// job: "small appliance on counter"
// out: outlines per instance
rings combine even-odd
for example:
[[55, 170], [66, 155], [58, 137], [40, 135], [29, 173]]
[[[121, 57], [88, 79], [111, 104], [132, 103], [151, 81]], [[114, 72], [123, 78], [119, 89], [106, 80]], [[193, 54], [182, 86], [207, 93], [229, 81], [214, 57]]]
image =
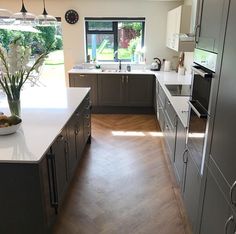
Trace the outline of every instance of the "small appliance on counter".
[[164, 71], [167, 72], [171, 71], [171, 62], [169, 60], [165, 60], [164, 65]]
[[160, 71], [161, 67], [161, 60], [159, 58], [155, 57], [154, 60], [151, 65], [150, 70], [153, 71]]

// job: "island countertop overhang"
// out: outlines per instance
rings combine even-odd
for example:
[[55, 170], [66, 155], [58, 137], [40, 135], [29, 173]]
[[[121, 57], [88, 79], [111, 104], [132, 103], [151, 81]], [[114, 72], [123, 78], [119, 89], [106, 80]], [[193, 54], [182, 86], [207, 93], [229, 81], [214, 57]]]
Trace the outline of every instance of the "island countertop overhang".
[[[0, 163], [38, 163], [56, 138], [82, 101], [89, 92], [90, 88], [61, 88], [57, 89], [41, 88], [33, 88], [24, 90], [21, 97], [22, 115], [23, 122], [21, 127], [15, 134], [4, 136], [0, 136]], [[6, 98], [2, 97], [0, 100], [0, 110], [8, 115], [9, 115]]]

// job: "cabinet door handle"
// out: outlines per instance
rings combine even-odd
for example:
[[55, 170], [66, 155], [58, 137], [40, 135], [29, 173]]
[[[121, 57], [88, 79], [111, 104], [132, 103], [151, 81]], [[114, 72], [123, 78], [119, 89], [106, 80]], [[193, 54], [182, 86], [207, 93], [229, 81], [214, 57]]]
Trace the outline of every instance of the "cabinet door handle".
[[187, 164], [188, 160], [188, 159], [187, 155], [185, 158], [185, 156], [188, 151], [188, 149], [185, 149], [183, 153], [183, 163]]
[[57, 138], [58, 141], [63, 141], [64, 139], [64, 137], [61, 133]]
[[47, 155], [47, 160], [49, 180], [49, 185], [50, 199], [52, 207], [53, 207], [55, 208], [55, 212], [57, 215], [58, 211], [58, 191], [56, 179], [57, 178], [56, 169], [55, 159], [55, 155], [51, 153], [50, 153], [48, 154]]
[[86, 76], [82, 74], [78, 75], [81, 77], [85, 77]]
[[122, 75], [121, 80], [122, 78], [122, 83], [124, 83], [124, 75]]
[[64, 151], [67, 156], [68, 153], [68, 149], [69, 147], [68, 140], [65, 140], [64, 143]]
[[91, 108], [91, 106], [89, 105], [85, 107], [86, 110], [90, 110]]
[[127, 74], [126, 79], [126, 83], [130, 82], [129, 81], [129, 78]]
[[225, 224], [224, 231], [225, 234], [228, 234], [228, 228], [230, 224], [230, 223], [234, 221], [234, 218], [232, 214], [227, 220]]
[[167, 104], [170, 105], [172, 103], [169, 101], [167, 101]]
[[74, 132], [75, 135], [77, 136], [80, 130], [78, 126], [77, 126]]
[[234, 190], [236, 185], [236, 181], [235, 181], [230, 188], [230, 200], [233, 205], [236, 206], [236, 202], [233, 198]]
[[197, 44], [199, 41], [200, 25], [201, 24], [197, 24], [195, 28], [195, 43]]

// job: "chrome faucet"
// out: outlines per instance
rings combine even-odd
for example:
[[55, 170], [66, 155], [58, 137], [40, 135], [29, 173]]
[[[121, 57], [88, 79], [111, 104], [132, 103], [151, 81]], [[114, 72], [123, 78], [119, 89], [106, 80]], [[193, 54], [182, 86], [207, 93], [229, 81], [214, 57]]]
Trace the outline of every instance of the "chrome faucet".
[[118, 51], [117, 49], [114, 53], [114, 60], [117, 62], [119, 62], [119, 70], [120, 72], [122, 68], [121, 59], [118, 59]]
[[120, 72], [122, 67], [121, 64], [121, 59], [118, 59], [119, 63], [119, 70]]
[[114, 51], [114, 60], [117, 61], [118, 57], [118, 50]]

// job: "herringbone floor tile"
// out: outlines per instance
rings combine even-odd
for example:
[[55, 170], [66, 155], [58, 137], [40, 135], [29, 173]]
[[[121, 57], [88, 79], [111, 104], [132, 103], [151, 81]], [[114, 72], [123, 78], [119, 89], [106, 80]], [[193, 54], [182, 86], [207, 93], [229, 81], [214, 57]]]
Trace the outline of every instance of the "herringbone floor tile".
[[176, 187], [171, 179], [166, 160], [164, 155], [162, 135], [154, 115], [92, 115], [92, 143], [87, 148], [74, 177], [62, 211], [55, 225], [54, 234], [187, 234], [187, 223], [183, 216], [183, 211], [176, 195]]

